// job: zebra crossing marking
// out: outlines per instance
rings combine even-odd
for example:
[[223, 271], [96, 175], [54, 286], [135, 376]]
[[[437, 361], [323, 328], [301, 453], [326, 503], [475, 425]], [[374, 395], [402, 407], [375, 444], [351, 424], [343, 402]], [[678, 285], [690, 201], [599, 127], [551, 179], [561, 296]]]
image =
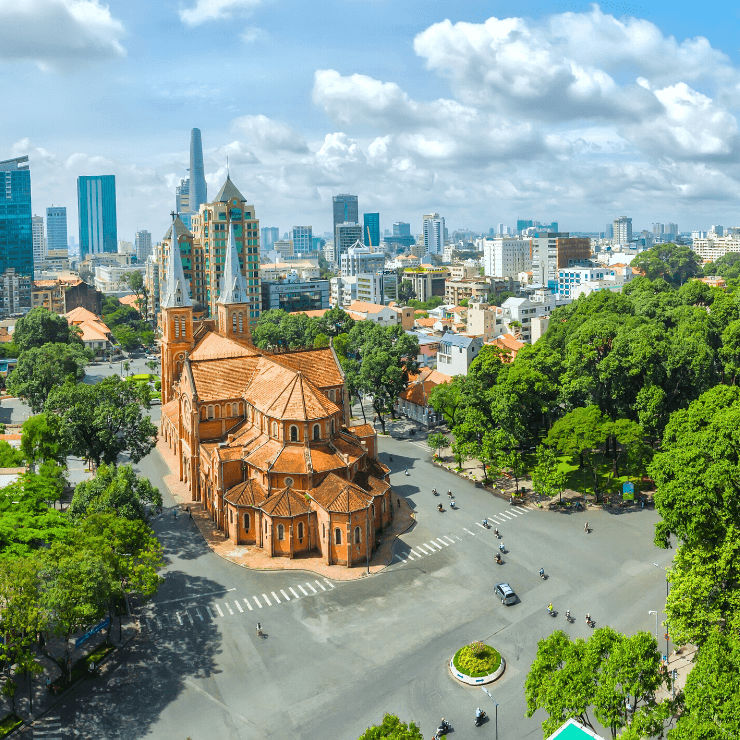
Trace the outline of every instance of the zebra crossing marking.
[[262, 596], [268, 606], [270, 606], [272, 605], [269, 599], [266, 594], [263, 593]]
[[247, 598], [243, 598], [243, 600], [246, 605], [250, 611], [253, 611], [253, 609], [249, 602]]
[[290, 601], [290, 598], [282, 588], [280, 592], [284, 597], [285, 597], [286, 601]]
[[234, 602], [239, 611], [239, 612], [244, 613], [244, 611], [238, 601], [236, 601]]
[[[289, 587], [289, 589], [296, 599], [300, 598], [293, 588], [294, 587]], [[299, 586], [298, 586], [299, 588], [301, 587]], [[301, 590], [303, 590], [302, 588]], [[306, 595], [308, 595], [307, 593]], [[304, 592], [305, 594], [305, 591]]]

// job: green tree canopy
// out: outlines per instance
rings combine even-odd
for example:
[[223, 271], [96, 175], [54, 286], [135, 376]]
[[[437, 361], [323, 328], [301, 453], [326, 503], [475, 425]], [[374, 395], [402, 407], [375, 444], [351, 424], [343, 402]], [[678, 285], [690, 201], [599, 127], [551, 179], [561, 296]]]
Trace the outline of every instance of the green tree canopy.
[[700, 262], [696, 253], [688, 246], [669, 243], [655, 245], [636, 256], [631, 263], [632, 266], [642, 271], [647, 278], [651, 280], [661, 277], [671, 284], [677, 287], [691, 278], [702, 275]]
[[24, 423], [22, 429], [21, 450], [26, 460], [32, 463], [39, 463], [45, 461], [53, 461], [61, 465], [66, 465], [67, 450], [65, 446], [66, 440], [62, 431], [59, 417], [53, 414], [46, 414], [42, 413], [28, 418]]
[[68, 381], [79, 383], [85, 377], [85, 367], [89, 361], [89, 352], [77, 344], [48, 343], [40, 347], [32, 347], [22, 352], [16, 367], [9, 375], [6, 385], [9, 392], [25, 400], [36, 414], [44, 409], [49, 393], [56, 387]]
[[386, 714], [381, 725], [377, 725], [367, 729], [360, 737], [359, 740], [424, 740], [419, 727], [412, 722], [408, 724], [400, 720], [397, 716]]
[[146, 385], [112, 376], [94, 385], [68, 383], [52, 391], [47, 403], [47, 409], [59, 417], [66, 434], [69, 448], [72, 453], [96, 463], [115, 464], [121, 454], [127, 454], [132, 462], [136, 463], [149, 453], [156, 443], [157, 430], [145, 412], [150, 403], [149, 393]]
[[82, 345], [79, 333], [79, 329], [69, 324], [64, 316], [58, 315], [41, 306], [34, 308], [17, 322], [13, 335], [13, 340], [20, 350], [24, 352], [32, 348], [39, 348], [48, 343], [75, 344]]
[[130, 464], [117, 467], [102, 465], [98, 470], [94, 478], [78, 483], [68, 510], [69, 518], [74, 522], [93, 514], [111, 513], [123, 519], [148, 521], [147, 506], [162, 506], [162, 496], [158, 489], [152, 485], [148, 479], [137, 475]]

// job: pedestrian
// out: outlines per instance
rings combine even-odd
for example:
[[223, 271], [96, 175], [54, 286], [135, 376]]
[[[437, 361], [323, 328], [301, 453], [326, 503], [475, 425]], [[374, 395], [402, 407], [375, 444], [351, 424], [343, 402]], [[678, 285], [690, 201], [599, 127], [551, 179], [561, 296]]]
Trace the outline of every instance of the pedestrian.
[[584, 526], [584, 530], [587, 534], [589, 531], [589, 525], [587, 521], [586, 522]]
[[187, 505], [186, 510], [189, 514], [189, 519], [192, 519], [192, 512], [189, 506], [188, 507]]
[[177, 509], [175, 508], [173, 508], [173, 518], [176, 519], [177, 517]]
[[400, 498], [397, 498], [397, 508], [400, 508]]

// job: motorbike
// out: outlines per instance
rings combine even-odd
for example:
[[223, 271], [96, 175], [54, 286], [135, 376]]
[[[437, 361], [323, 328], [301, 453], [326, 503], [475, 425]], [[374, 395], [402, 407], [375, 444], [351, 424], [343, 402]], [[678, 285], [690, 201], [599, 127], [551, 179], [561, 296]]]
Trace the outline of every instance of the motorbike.
[[432, 495], [438, 496], [439, 494], [436, 489], [435, 487], [432, 492], [434, 494]]
[[590, 614], [587, 614], [586, 616], [586, 620], [587, 626], [591, 627], [592, 629], [595, 625], [595, 622], [590, 618]]
[[502, 542], [499, 546], [499, 549], [501, 553], [505, 553], [506, 551], [505, 547], [503, 543]]
[[549, 606], [548, 607], [548, 611], [549, 615], [554, 617], [556, 614], [555, 609]]
[[496, 563], [500, 565], [502, 562], [500, 554], [497, 553], [495, 557], [495, 559]]
[[544, 569], [541, 569], [539, 573], [540, 577], [544, 580], [546, 579], [546, 575], [544, 571]]
[[452, 728], [449, 722], [443, 719], [442, 720], [438, 728], [437, 727], [436, 737], [439, 738], [443, 735], [446, 735]]
[[566, 610], [565, 616], [566, 620], [566, 621], [570, 623], [574, 621], [571, 615], [569, 610]]
[[437, 510], [441, 512], [443, 511], [443, 507], [441, 503], [437, 505]]
[[487, 715], [483, 710], [480, 714], [476, 716], [475, 721], [475, 726], [477, 727], [481, 726], [487, 717]]

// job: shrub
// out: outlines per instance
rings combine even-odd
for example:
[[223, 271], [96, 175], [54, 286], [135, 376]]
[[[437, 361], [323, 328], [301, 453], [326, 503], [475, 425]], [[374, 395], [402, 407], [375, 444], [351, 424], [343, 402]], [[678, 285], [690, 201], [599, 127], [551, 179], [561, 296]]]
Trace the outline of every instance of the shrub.
[[473, 677], [478, 677], [488, 675], [494, 673], [499, 667], [501, 660], [500, 656], [494, 648], [479, 641], [470, 645], [465, 646], [456, 653], [453, 659], [453, 666], [463, 674]]

